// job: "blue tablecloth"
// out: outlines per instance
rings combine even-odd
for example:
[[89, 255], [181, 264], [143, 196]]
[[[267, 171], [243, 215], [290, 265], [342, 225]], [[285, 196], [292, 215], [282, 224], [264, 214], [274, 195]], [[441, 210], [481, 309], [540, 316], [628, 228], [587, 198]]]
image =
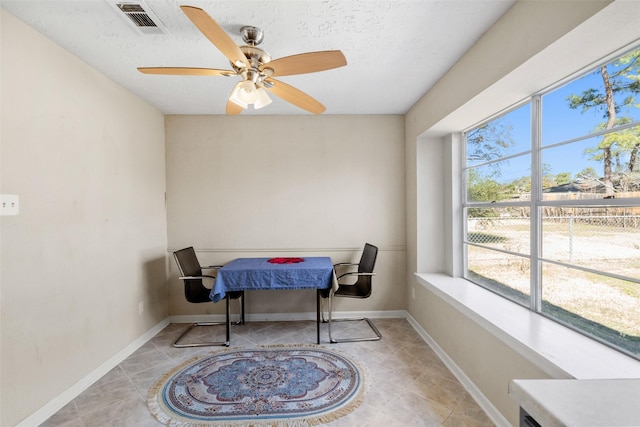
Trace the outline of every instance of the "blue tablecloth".
[[269, 263], [269, 258], [240, 258], [233, 260], [217, 271], [217, 276], [209, 297], [216, 303], [225, 298], [227, 291], [255, 290], [294, 289], [329, 289], [333, 283], [333, 266], [330, 257], [305, 257], [303, 262], [288, 264]]

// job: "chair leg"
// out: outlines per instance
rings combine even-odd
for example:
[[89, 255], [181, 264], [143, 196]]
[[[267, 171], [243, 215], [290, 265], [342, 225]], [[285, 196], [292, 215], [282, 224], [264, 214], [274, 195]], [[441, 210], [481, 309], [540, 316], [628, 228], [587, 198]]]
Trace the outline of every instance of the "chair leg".
[[197, 327], [208, 326], [214, 326], [225, 325], [227, 322], [199, 322], [191, 325], [187, 328], [173, 344], [173, 347], [180, 348], [198, 347], [213, 346], [229, 346], [229, 341], [206, 342], [196, 343], [180, 343], [181, 340], [188, 335], [188, 333]]
[[324, 308], [321, 306], [325, 304], [322, 301], [326, 298], [321, 298], [321, 305], [320, 309], [321, 315], [321, 323], [328, 323], [328, 321], [325, 317]]
[[[356, 342], [367, 341], [376, 341], [381, 339], [382, 337], [381, 333], [379, 332], [377, 328], [369, 318], [345, 319], [332, 319], [332, 303], [333, 295], [329, 295], [329, 310], [328, 331], [330, 343]], [[341, 322], [343, 321], [366, 321], [376, 336], [374, 337], [358, 337], [338, 339], [333, 339], [331, 332], [331, 322]]]
[[[229, 299], [227, 296], [226, 301], [226, 322], [200, 322], [190, 325], [173, 344], [173, 347], [180, 348], [200, 347], [211, 346], [230, 346], [230, 312], [229, 310], [230, 306]], [[195, 343], [187, 343], [183, 344], [179, 342], [190, 332], [197, 327], [206, 326], [219, 326], [224, 324], [226, 327], [226, 341], [207, 342]], [[244, 324], [244, 293], [240, 298], [240, 319], [236, 322], [233, 323], [236, 325]]]

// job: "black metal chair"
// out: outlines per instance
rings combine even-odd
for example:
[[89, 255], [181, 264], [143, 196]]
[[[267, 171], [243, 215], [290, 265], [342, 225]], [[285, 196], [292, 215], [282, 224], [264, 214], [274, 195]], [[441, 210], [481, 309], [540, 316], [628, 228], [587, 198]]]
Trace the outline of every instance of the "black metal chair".
[[[372, 292], [372, 278], [375, 274], [373, 271], [375, 266], [378, 250], [376, 246], [366, 243], [363, 250], [359, 264], [349, 263], [339, 263], [334, 265], [334, 271], [338, 268], [353, 268], [357, 267], [357, 271], [348, 271], [336, 276], [338, 284], [337, 290], [332, 289], [321, 292], [321, 296], [328, 299], [328, 326], [329, 338], [331, 343], [364, 341], [373, 341], [380, 340], [382, 336], [374, 324], [369, 318], [341, 319], [333, 319], [333, 298], [337, 297], [358, 298], [364, 299], [369, 297]], [[375, 334], [375, 337], [361, 337], [334, 339], [331, 332], [331, 324], [338, 321], [366, 321]], [[357, 276], [356, 282], [351, 284], [345, 283], [341, 279]]]
[[[183, 281], [186, 300], [191, 303], [213, 303], [210, 297], [210, 289], [204, 286], [203, 279], [210, 279], [215, 280], [215, 275], [204, 275], [201, 270], [213, 270], [221, 268], [223, 266], [215, 266], [201, 267], [193, 247], [189, 247], [174, 252], [173, 254], [179, 269], [180, 275], [179, 279]], [[226, 341], [191, 343], [180, 344], [180, 341], [190, 332], [195, 328], [201, 326], [207, 326], [228, 325], [227, 322], [201, 322], [192, 324], [172, 345], [179, 348], [188, 347], [217, 346], [229, 346], [229, 332], [227, 329], [227, 337]], [[226, 315], [228, 320], [230, 314], [229, 299], [239, 299], [240, 303], [240, 320], [235, 324], [244, 324], [244, 291], [236, 291], [234, 292], [229, 292], [226, 301]]]

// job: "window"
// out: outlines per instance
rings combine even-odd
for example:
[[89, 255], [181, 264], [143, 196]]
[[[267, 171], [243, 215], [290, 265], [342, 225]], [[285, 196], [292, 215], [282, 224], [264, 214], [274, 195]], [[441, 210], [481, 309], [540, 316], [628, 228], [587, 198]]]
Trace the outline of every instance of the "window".
[[525, 104], [469, 130], [464, 134], [465, 156], [463, 200], [465, 278], [530, 309], [570, 327], [640, 360], [640, 48], [600, 66], [587, 74], [545, 93], [532, 96]]

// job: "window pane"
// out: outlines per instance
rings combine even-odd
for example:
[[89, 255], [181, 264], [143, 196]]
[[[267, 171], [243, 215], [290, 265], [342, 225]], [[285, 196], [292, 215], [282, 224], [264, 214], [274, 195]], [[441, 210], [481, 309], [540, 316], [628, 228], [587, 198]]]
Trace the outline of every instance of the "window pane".
[[467, 279], [491, 289], [497, 293], [523, 305], [529, 306], [530, 291], [529, 270], [530, 263], [528, 258], [510, 255], [495, 251], [481, 248], [471, 245], [467, 245], [468, 261]]
[[542, 274], [542, 291], [543, 297], [542, 312], [588, 334], [606, 341], [635, 355], [640, 357], [640, 285], [633, 282], [614, 279], [569, 268], [543, 263]]
[[[631, 128], [601, 136], [542, 150], [543, 172], [543, 200], [592, 199], [601, 199], [607, 196], [619, 197], [622, 193], [640, 191], [640, 163], [640, 127]], [[609, 164], [609, 173], [605, 174], [605, 162]], [[607, 186], [611, 191], [606, 191]]]
[[529, 154], [505, 160], [495, 162], [467, 170], [467, 200], [471, 202], [490, 202], [511, 201], [530, 200], [531, 181], [529, 173], [531, 164]]
[[607, 118], [607, 100], [605, 88], [605, 79], [611, 84], [616, 111], [615, 118], [616, 125], [640, 120], [640, 108], [637, 101], [633, 99], [632, 92], [634, 77], [637, 73], [640, 50], [637, 50], [605, 66], [597, 69], [581, 78], [574, 81], [542, 97], [542, 134], [543, 146], [589, 134], [604, 128]]
[[502, 207], [500, 208], [469, 208], [467, 218], [467, 233], [466, 240], [469, 242], [501, 249], [526, 255], [530, 255], [530, 209], [525, 207]]
[[466, 132], [466, 149], [467, 165], [470, 166], [530, 150], [531, 142], [531, 114], [530, 104], [528, 103], [521, 107], [483, 125]]
[[588, 208], [544, 207], [542, 217], [542, 256], [547, 259], [586, 267], [632, 278], [640, 279], [640, 207], [594, 207]]
[[[466, 278], [536, 311], [541, 305], [544, 314], [640, 359], [640, 184], [640, 111], [638, 77], [640, 73], [640, 47], [541, 97], [531, 96], [535, 101], [465, 133], [466, 162], [463, 169], [465, 190], [463, 197], [465, 272]], [[540, 129], [531, 128], [538, 118], [530, 116], [539, 99], [541, 107]], [[536, 190], [540, 181], [542, 194], [531, 194], [532, 179]], [[532, 162], [539, 153], [541, 163], [532, 171]], [[530, 283], [537, 275], [537, 266], [542, 269], [538, 283]], [[542, 290], [530, 296], [530, 287]]]

